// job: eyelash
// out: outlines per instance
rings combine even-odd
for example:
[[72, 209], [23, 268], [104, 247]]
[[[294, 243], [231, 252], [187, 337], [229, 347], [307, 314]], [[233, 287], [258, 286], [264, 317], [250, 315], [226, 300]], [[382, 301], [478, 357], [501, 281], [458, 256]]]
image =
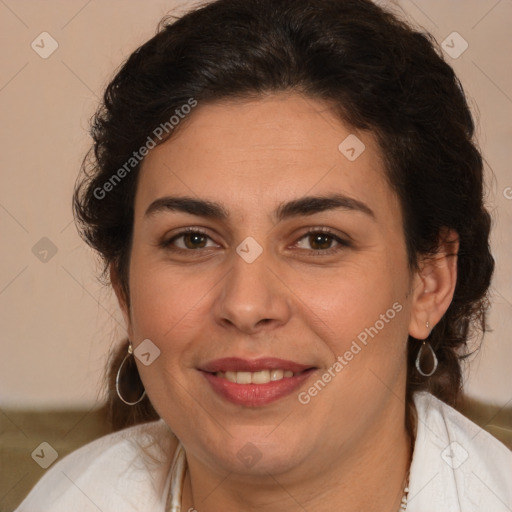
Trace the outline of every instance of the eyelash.
[[[321, 250], [316, 250], [300, 249], [314, 254], [319, 256], [326, 255], [330, 255], [336, 253], [344, 248], [347, 248], [353, 246], [350, 242], [338, 236], [327, 228], [320, 228], [316, 229], [313, 229], [305, 233], [298, 239], [296, 243], [312, 235], [319, 234], [326, 235], [339, 244], [339, 246]], [[173, 236], [169, 239], [165, 240], [160, 244], [162, 248], [176, 252], [185, 252], [190, 253], [199, 252], [202, 248], [194, 249], [186, 249], [173, 247], [173, 242], [182, 237], [188, 234], [196, 234], [204, 236], [211, 240], [211, 237], [206, 232], [199, 228], [186, 228], [186, 229]]]

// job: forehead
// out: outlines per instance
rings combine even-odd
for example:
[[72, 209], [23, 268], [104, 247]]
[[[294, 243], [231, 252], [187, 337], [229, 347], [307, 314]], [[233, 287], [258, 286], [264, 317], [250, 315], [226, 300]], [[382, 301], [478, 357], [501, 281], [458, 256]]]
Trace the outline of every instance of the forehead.
[[197, 106], [173, 137], [149, 152], [142, 164], [136, 200], [136, 214], [140, 215], [154, 199], [167, 195], [195, 196], [223, 203], [229, 209], [255, 212], [292, 198], [337, 192], [374, 205], [378, 208], [395, 200], [386, 180], [380, 150], [374, 136], [369, 132], [357, 132], [343, 123], [326, 103], [299, 95], [282, 93], [256, 100], [246, 101], [225, 101]]

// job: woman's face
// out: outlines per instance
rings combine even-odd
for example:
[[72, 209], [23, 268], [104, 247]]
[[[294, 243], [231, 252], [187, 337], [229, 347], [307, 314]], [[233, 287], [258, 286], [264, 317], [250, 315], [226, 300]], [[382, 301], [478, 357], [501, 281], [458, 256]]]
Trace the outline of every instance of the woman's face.
[[137, 363], [148, 394], [156, 410], [186, 446], [188, 456], [225, 472], [277, 474], [316, 463], [321, 466], [367, 439], [403, 428], [407, 338], [414, 315], [414, 282], [408, 269], [401, 208], [387, 181], [376, 141], [370, 132], [355, 132], [338, 120], [325, 104], [296, 95], [280, 94], [260, 100], [199, 105], [172, 139], [150, 151], [142, 165], [135, 203], [134, 233], [129, 276], [131, 304], [126, 314], [131, 342], [145, 354]]

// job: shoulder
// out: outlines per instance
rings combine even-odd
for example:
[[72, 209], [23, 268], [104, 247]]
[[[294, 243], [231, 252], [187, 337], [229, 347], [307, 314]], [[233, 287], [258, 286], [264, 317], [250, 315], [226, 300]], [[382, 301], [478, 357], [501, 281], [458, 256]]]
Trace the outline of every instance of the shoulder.
[[101, 510], [107, 512], [115, 510], [132, 511], [157, 511], [164, 510], [168, 486], [169, 469], [177, 440], [165, 423], [161, 420], [136, 426], [105, 436], [86, 445], [68, 455], [50, 469], [36, 485], [15, 512], [66, 512], [70, 510], [81, 512]]
[[431, 510], [456, 511], [504, 511], [512, 508], [512, 452], [502, 443], [453, 408], [426, 392], [422, 392], [414, 394], [414, 401], [417, 412], [417, 432], [410, 475], [409, 500], [411, 512], [426, 512]]

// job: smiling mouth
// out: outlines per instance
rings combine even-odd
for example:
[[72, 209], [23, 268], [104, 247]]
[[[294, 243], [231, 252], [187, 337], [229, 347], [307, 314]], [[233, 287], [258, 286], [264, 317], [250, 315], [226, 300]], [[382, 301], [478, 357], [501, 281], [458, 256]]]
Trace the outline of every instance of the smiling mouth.
[[248, 407], [257, 407], [267, 405], [291, 394], [301, 386], [318, 368], [309, 365], [274, 357], [261, 357], [257, 359], [249, 359], [237, 357], [228, 357], [209, 361], [197, 369], [203, 374], [213, 391], [221, 398], [237, 405]]
[[252, 408], [265, 406], [291, 395], [301, 387], [318, 368], [276, 358], [261, 358], [257, 360], [249, 360], [237, 358], [225, 358], [211, 362], [199, 369], [217, 396], [235, 405]]
[[216, 377], [221, 378], [233, 383], [248, 385], [249, 384], [266, 384], [272, 382], [280, 381], [284, 379], [288, 379], [301, 374], [306, 370], [295, 372], [290, 370], [276, 369], [266, 369], [255, 372], [241, 371], [228, 371], [224, 372], [220, 371], [213, 373]]

